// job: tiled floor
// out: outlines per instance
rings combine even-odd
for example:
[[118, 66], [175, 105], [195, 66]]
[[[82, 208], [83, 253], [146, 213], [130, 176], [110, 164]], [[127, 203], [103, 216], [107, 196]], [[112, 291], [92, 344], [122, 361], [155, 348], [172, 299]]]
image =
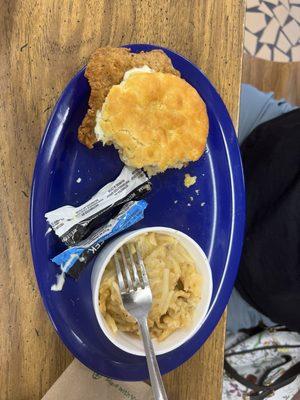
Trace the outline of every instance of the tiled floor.
[[300, 61], [300, 0], [247, 0], [245, 39], [244, 46], [246, 52], [259, 58], [281, 62]]

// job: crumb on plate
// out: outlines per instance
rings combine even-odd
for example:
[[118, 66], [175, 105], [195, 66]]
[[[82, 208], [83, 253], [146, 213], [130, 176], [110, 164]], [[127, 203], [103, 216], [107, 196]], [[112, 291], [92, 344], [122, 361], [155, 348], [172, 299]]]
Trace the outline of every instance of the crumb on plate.
[[185, 174], [184, 183], [184, 185], [188, 188], [196, 183], [197, 179], [197, 176], [192, 176], [188, 174]]

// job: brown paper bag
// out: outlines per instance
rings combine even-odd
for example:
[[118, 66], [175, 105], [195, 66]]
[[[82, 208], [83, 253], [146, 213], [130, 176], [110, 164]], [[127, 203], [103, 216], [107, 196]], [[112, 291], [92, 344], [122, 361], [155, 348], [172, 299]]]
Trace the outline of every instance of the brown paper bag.
[[109, 379], [92, 372], [77, 360], [75, 359], [63, 373], [45, 395], [41, 400], [116, 400], [153, 400], [152, 393], [150, 386], [142, 382], [122, 382]]

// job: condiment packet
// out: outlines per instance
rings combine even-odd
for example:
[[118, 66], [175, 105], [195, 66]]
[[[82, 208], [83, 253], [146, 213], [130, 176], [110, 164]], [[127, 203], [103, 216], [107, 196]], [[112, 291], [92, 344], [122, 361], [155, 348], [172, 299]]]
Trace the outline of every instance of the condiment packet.
[[141, 169], [135, 169], [125, 166], [117, 178], [100, 189], [90, 200], [78, 207], [67, 205], [46, 213], [45, 216], [49, 224], [62, 241], [69, 246], [73, 246], [91, 233], [96, 225], [98, 226], [105, 222], [104, 218], [108, 219], [112, 209], [123, 204], [133, 200], [140, 200], [145, 194], [151, 190], [151, 184], [146, 174]]
[[60, 266], [62, 273], [66, 273], [76, 279], [77, 279], [80, 273], [85, 267], [88, 261], [98, 253], [103, 246], [105, 241], [120, 232], [128, 228], [139, 221], [143, 218], [144, 211], [147, 206], [147, 202], [143, 200], [138, 201], [132, 201], [125, 204], [116, 216], [107, 223], [93, 232], [88, 238], [82, 241], [75, 246], [67, 248], [67, 249], [52, 259], [53, 262]]

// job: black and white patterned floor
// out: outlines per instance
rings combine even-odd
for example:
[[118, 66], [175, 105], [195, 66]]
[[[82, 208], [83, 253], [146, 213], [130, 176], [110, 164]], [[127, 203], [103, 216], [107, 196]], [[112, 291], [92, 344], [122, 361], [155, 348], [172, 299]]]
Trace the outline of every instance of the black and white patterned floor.
[[268, 60], [283, 62], [287, 62], [300, 61], [300, 0], [247, 0], [246, 23], [245, 30], [244, 47], [246, 52], [256, 57]]

